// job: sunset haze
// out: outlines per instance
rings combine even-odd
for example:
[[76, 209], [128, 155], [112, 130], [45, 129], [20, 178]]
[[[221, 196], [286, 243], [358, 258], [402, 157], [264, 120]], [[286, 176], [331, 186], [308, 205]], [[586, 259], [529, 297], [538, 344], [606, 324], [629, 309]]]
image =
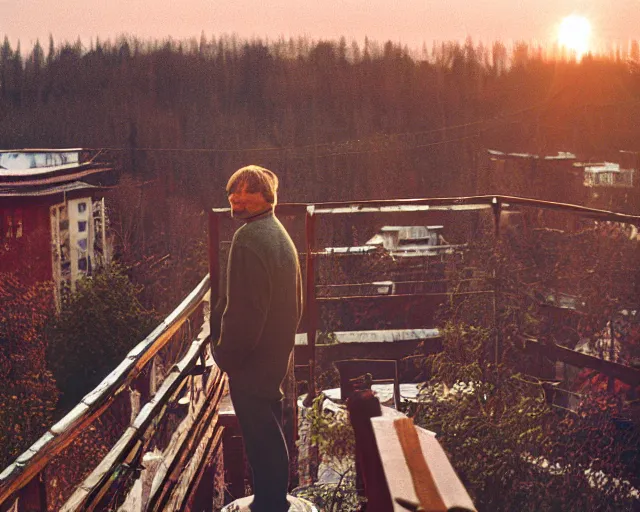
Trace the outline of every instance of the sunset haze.
[[494, 41], [533, 40], [543, 44], [554, 43], [561, 20], [570, 15], [583, 16], [591, 22], [594, 43], [623, 42], [637, 38], [637, 28], [640, 21], [640, 3], [636, 0], [525, 0], [518, 2], [449, 0], [405, 0], [401, 5], [387, 0], [326, 0], [319, 2], [238, 0], [233, 2], [214, 0], [186, 0], [180, 3], [170, 0], [114, 0], [110, 2], [62, 0], [53, 3], [40, 0], [0, 1], [2, 19], [0, 30], [14, 46], [20, 41], [23, 50], [30, 48], [38, 38], [44, 45], [51, 34], [56, 42], [82, 40], [86, 46], [97, 39], [113, 40], [124, 34], [144, 39], [184, 39], [215, 36], [223, 34], [235, 34], [242, 38], [273, 39], [306, 36], [315, 40], [344, 38], [362, 43], [365, 37], [380, 42], [390, 40], [419, 50], [425, 42], [428, 48], [435, 41], [462, 40], [469, 36], [475, 40]]

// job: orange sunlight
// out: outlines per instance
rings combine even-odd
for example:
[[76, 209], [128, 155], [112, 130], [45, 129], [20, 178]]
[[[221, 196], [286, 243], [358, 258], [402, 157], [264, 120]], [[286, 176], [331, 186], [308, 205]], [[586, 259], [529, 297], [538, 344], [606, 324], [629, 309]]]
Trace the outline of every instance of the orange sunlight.
[[579, 59], [590, 50], [591, 23], [583, 16], [571, 15], [563, 19], [560, 25], [558, 33], [558, 41], [561, 48], [563, 47], [568, 50]]

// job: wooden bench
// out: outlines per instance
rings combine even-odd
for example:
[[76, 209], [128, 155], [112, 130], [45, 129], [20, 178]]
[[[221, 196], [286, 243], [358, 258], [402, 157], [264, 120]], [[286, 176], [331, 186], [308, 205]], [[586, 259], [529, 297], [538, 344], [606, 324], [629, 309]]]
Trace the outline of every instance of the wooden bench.
[[348, 399], [348, 408], [356, 439], [356, 458], [367, 499], [367, 512], [438, 511], [476, 511], [473, 503], [462, 483], [457, 476], [435, 434], [414, 425], [412, 420], [398, 411], [382, 407], [371, 391], [357, 391]]

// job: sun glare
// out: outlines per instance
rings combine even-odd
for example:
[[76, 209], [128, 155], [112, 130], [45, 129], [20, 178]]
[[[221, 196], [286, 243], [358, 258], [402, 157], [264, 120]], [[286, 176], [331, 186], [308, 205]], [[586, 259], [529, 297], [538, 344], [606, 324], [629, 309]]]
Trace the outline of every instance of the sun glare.
[[584, 17], [575, 15], [571, 15], [563, 19], [559, 27], [558, 40], [560, 46], [575, 54], [576, 58], [580, 58], [589, 51], [589, 47], [591, 32], [591, 23]]

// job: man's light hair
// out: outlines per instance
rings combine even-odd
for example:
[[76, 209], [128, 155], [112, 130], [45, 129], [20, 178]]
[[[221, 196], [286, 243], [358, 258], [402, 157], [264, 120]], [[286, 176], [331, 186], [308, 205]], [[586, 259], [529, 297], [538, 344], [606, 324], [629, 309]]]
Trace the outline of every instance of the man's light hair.
[[277, 202], [278, 178], [273, 172], [265, 168], [255, 165], [251, 165], [238, 169], [229, 179], [226, 188], [227, 195], [230, 195], [246, 185], [247, 192], [254, 193], [260, 192], [268, 203], [275, 205]]

